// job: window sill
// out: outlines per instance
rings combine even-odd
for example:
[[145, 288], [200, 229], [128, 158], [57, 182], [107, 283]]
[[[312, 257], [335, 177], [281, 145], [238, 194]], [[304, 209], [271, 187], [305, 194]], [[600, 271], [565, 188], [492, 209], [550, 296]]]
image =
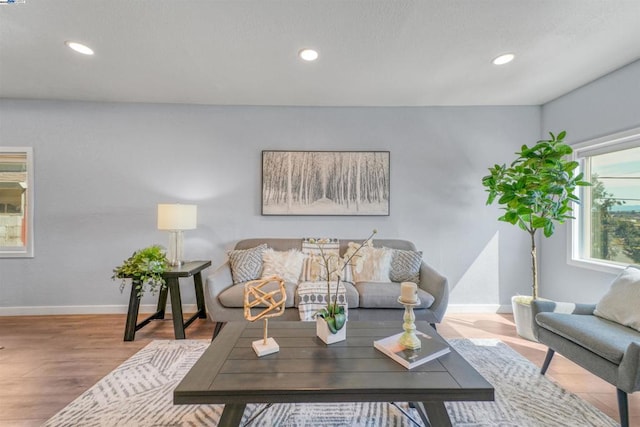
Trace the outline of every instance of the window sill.
[[602, 260], [585, 259], [581, 259], [569, 258], [568, 264], [572, 266], [613, 274], [617, 275], [618, 274], [628, 266], [620, 263], [601, 261]]

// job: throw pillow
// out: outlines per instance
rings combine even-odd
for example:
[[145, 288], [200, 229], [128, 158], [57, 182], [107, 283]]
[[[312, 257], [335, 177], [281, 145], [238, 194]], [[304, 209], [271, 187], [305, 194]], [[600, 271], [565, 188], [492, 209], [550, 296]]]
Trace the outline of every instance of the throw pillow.
[[422, 261], [422, 251], [416, 251], [392, 249], [393, 254], [392, 256], [389, 277], [392, 282], [410, 282], [419, 283], [420, 279], [419, 274]]
[[594, 312], [595, 315], [632, 328], [636, 330], [640, 331], [640, 298], [640, 269], [630, 267], [626, 267], [613, 282], [609, 290], [598, 303]]
[[302, 238], [302, 252], [307, 255], [304, 262], [302, 280], [314, 282], [326, 280], [326, 267], [322, 258], [319, 243], [322, 247], [322, 251], [329, 261], [329, 271], [334, 273], [330, 277], [330, 281], [334, 281], [338, 278], [336, 273], [338, 268], [340, 244], [338, 238]]
[[233, 250], [228, 252], [231, 269], [232, 277], [234, 284], [259, 279], [261, 276], [263, 261], [263, 254], [267, 247], [266, 243], [253, 248], [242, 250]]
[[357, 252], [356, 257], [360, 257], [352, 266], [352, 274], [354, 282], [390, 282], [389, 276], [391, 264], [392, 251], [386, 248], [376, 248], [369, 246], [364, 246]]
[[267, 278], [275, 275], [280, 277], [286, 281], [286, 282], [297, 283], [300, 277], [305, 256], [303, 253], [295, 249], [291, 249], [287, 251], [276, 251], [268, 247], [263, 254], [263, 261], [262, 278]]

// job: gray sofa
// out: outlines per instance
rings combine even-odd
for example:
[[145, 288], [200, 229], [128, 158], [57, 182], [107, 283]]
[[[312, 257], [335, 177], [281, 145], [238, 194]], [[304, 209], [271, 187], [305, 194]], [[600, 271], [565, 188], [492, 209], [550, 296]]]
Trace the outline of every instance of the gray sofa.
[[[349, 320], [391, 320], [402, 321], [403, 306], [396, 301], [400, 293], [400, 283], [380, 283], [367, 282], [353, 284], [345, 283]], [[215, 323], [214, 338], [225, 322], [244, 320], [243, 303], [243, 295], [244, 283], [233, 284], [230, 264], [228, 260], [217, 268], [206, 278], [205, 297], [209, 319]], [[427, 307], [425, 303], [414, 309], [416, 320], [427, 321], [434, 326], [442, 320], [448, 304], [449, 293], [447, 279], [441, 275], [423, 261], [420, 267], [418, 290], [421, 301], [429, 301], [433, 296], [433, 303]], [[234, 249], [250, 249], [264, 243], [276, 251], [284, 251], [302, 248], [302, 239], [282, 238], [256, 238], [238, 241]], [[300, 320], [297, 308], [298, 300], [295, 293], [298, 283], [286, 283], [287, 291], [287, 302], [284, 314], [272, 320]], [[378, 239], [373, 241], [374, 247], [383, 247], [395, 249], [416, 251], [415, 245], [410, 241], [394, 239]], [[340, 239], [340, 256], [344, 254], [350, 241], [361, 243], [362, 239]]]
[[539, 342], [548, 346], [547, 356], [540, 372], [544, 375], [555, 352], [557, 352], [611, 384], [617, 388], [619, 410], [622, 427], [629, 427], [627, 394], [640, 390], [640, 331], [594, 315], [595, 305], [563, 303], [551, 301], [536, 300], [532, 304], [534, 322], [533, 327], [535, 337]]

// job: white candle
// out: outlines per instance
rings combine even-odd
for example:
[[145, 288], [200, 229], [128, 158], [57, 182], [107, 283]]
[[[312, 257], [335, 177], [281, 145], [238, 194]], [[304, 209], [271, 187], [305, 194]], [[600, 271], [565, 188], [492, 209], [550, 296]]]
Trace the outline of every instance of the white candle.
[[417, 297], [417, 284], [410, 282], [402, 282], [401, 285], [401, 297], [400, 295], [402, 301], [408, 303], [416, 303], [418, 298]]

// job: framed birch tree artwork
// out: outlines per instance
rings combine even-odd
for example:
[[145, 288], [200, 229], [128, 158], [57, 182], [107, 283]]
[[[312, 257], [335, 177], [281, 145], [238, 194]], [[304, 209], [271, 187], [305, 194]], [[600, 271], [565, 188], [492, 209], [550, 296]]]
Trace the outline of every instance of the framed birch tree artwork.
[[384, 216], [389, 215], [389, 195], [390, 189], [389, 178], [390, 152], [385, 151], [262, 151], [262, 215], [373, 215]]

